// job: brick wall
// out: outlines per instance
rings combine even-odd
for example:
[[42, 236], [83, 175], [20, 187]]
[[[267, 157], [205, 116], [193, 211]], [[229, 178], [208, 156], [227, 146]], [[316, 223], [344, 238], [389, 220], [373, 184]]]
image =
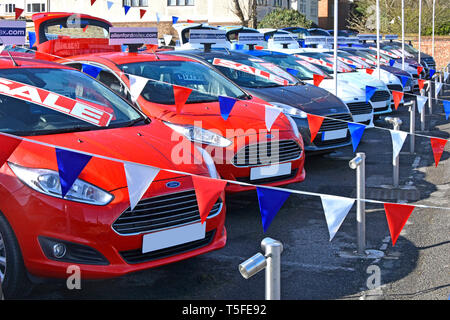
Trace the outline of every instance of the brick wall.
[[[450, 37], [435, 37], [435, 58], [438, 70], [446, 66], [450, 61]], [[432, 41], [431, 37], [423, 37], [421, 41], [421, 51], [430, 55], [432, 55]], [[412, 42], [413, 46], [418, 50], [418, 40], [416, 37]]]

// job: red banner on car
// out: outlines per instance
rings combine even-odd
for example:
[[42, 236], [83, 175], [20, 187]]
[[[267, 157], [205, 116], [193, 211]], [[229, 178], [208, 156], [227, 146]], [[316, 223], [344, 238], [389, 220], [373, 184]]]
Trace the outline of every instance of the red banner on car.
[[6, 79], [0, 77], [0, 93], [8, 96], [39, 105], [81, 120], [100, 127], [107, 127], [109, 124], [113, 116], [108, 112], [87, 104], [43, 89]]
[[212, 65], [219, 66], [230, 68], [236, 70], [254, 75], [274, 82], [281, 85], [286, 86], [290, 83], [285, 79], [276, 75], [270, 73], [250, 66], [243, 64], [223, 59], [215, 58]]

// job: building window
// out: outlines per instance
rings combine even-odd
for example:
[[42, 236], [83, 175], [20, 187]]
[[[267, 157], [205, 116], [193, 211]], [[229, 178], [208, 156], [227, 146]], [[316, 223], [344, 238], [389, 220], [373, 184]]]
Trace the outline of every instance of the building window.
[[37, 3], [28, 3], [27, 6], [27, 12], [30, 13], [34, 13], [45, 12], [45, 4]]
[[11, 13], [15, 12], [15, 4], [5, 4], [5, 10], [7, 13]]
[[148, 7], [148, 0], [123, 0], [123, 6], [136, 7]]
[[276, 7], [282, 7], [283, 1], [281, 0], [273, 0], [273, 6]]
[[194, 6], [194, 0], [168, 0], [168, 6]]

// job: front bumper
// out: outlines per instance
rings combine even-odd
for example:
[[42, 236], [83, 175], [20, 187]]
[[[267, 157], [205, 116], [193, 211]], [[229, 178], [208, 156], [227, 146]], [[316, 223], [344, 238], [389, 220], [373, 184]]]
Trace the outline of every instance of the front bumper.
[[[213, 215], [206, 223], [206, 238], [200, 243], [186, 243], [184, 247], [177, 247], [167, 248], [148, 257], [142, 254], [142, 259], [137, 262], [127, 261], [126, 253], [133, 252], [142, 253], [143, 239], [145, 232], [127, 235], [118, 233], [111, 225], [129, 208], [128, 189], [123, 188], [112, 191], [114, 199], [109, 205], [101, 207], [66, 201], [38, 193], [23, 185], [5, 165], [2, 170], [2, 177], [0, 192], [1, 200], [1, 210], [10, 223], [16, 235], [22, 254], [25, 265], [30, 274], [37, 277], [52, 278], [68, 278], [67, 268], [75, 265], [79, 267], [83, 279], [98, 279], [111, 278], [172, 263], [225, 247], [226, 242], [225, 217], [225, 203], [224, 194], [220, 197], [223, 203], [218, 214]], [[44, 243], [50, 239], [69, 244], [74, 248], [82, 248], [72, 256], [79, 260], [68, 261], [48, 256]], [[151, 188], [153, 194], [165, 189], [166, 181], [154, 181]], [[192, 186], [192, 179], [184, 176], [183, 183], [190, 190]], [[101, 263], [94, 262], [95, 258], [104, 258]], [[152, 231], [156, 233], [166, 229]], [[91, 262], [86, 262], [85, 258], [89, 258]], [[150, 197], [148, 192], [144, 198]]]

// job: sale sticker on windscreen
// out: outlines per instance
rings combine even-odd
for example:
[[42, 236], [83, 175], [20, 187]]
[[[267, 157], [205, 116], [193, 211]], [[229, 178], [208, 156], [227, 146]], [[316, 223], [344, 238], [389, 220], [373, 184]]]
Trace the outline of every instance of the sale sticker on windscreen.
[[280, 85], [285, 86], [289, 85], [289, 81], [283, 78], [265, 71], [243, 64], [223, 59], [215, 58], [212, 65], [219, 66], [229, 68], [239, 71], [257, 76], [276, 83]]
[[73, 99], [43, 89], [17, 82], [2, 78], [0, 78], [0, 94], [8, 96], [36, 104], [84, 121], [99, 127], [107, 127], [109, 124], [113, 116], [108, 112]]

